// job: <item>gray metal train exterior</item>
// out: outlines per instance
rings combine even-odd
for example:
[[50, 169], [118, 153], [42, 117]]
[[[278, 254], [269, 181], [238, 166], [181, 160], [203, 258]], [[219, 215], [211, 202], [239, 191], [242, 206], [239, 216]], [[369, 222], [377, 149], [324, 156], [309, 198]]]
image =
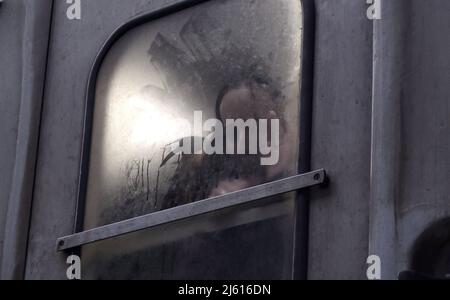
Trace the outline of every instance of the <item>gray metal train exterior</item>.
[[[450, 278], [450, 0], [142, 0], [2, 0], [0, 8], [0, 279], [68, 279], [74, 263], [79, 257], [81, 279], [397, 279], [401, 277]], [[263, 164], [261, 155], [229, 155], [181, 154], [166, 148], [173, 141], [198, 145], [186, 128], [199, 113], [206, 119], [238, 118], [276, 119], [280, 129], [276, 164]]]

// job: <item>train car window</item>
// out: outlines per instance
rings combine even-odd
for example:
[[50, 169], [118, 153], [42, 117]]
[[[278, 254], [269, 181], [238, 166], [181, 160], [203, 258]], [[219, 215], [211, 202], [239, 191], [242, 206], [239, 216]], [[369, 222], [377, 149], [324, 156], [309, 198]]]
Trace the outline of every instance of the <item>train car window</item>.
[[[299, 108], [301, 73], [302, 13], [301, 2], [297, 0], [277, 1], [228, 0], [224, 1], [209, 1], [135, 27], [122, 36], [110, 49], [104, 59], [97, 77], [90, 149], [89, 172], [85, 199], [84, 230], [228, 193], [296, 174], [299, 160]], [[256, 206], [247, 206], [214, 213], [156, 229], [139, 232], [82, 247], [85, 278], [172, 279], [287, 279], [292, 273], [292, 244], [294, 217], [294, 194], [290, 193]], [[236, 132], [232, 136], [234, 151], [227, 151], [229, 139], [226, 133], [230, 131], [227, 121], [238, 119], [256, 125], [245, 129], [243, 136]], [[255, 142], [258, 148], [246, 152], [238, 151], [241, 144], [248, 151]], [[209, 140], [213, 128], [216, 135], [214, 140]], [[267, 129], [266, 142], [260, 133]]]

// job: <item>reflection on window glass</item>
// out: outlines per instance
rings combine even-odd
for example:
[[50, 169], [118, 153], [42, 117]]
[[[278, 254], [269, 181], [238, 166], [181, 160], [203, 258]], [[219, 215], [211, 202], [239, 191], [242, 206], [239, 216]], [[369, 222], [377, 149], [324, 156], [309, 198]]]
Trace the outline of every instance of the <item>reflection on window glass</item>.
[[[235, 191], [296, 174], [298, 158], [299, 94], [302, 20], [300, 1], [294, 0], [227, 0], [208, 2], [132, 29], [111, 48], [102, 65], [97, 82], [84, 228], [88, 229]], [[102, 260], [106, 270], [109, 264], [122, 264], [118, 256], [133, 257], [125, 261], [137, 263], [142, 258], [140, 266], [156, 279], [162, 272], [157, 262], [164, 258], [177, 265], [162, 277], [179, 277], [183, 278], [208, 276], [219, 277], [216, 273], [204, 271], [194, 274], [179, 271], [182, 265], [209, 263], [200, 261], [203, 254], [210, 258], [202, 244], [223, 249], [208, 267], [217, 269], [220, 259], [233, 265], [248, 260], [249, 265], [255, 264], [259, 257], [275, 255], [282, 265], [266, 272], [247, 273], [249, 278], [265, 274], [270, 278], [281, 278], [289, 275], [288, 262], [292, 254], [293, 194], [277, 197], [277, 209], [270, 211], [272, 203], [250, 211], [248, 221], [242, 221], [244, 210], [216, 216], [221, 220], [216, 224], [212, 215], [203, 223], [208, 229], [195, 226], [189, 234], [184, 233], [179, 240], [166, 241], [146, 231], [146, 239], [152, 239], [152, 246], [147, 247], [141, 236], [133, 247], [129, 247], [132, 236], [87, 247], [83, 250], [89, 261], [116, 243], [115, 254], [103, 256]], [[203, 122], [212, 119], [223, 125], [223, 138], [210, 139], [213, 131], [197, 126], [199, 113]], [[227, 124], [227, 120], [256, 120], [255, 132], [249, 128], [240, 133]], [[216, 150], [223, 146], [224, 153], [206, 154], [204, 147], [207, 140]], [[256, 151], [238, 152], [239, 145], [245, 145], [247, 150], [256, 142]], [[221, 277], [240, 273], [230, 267]], [[262, 145], [268, 146], [274, 151], [268, 154], [262, 150]], [[269, 164], [262, 164], [263, 158], [277, 158]], [[226, 150], [232, 140], [234, 153]], [[266, 142], [260, 132], [267, 132]], [[90, 273], [94, 277], [103, 275]], [[143, 278], [138, 274], [132, 278]], [[181, 264], [181, 257], [187, 260]]]

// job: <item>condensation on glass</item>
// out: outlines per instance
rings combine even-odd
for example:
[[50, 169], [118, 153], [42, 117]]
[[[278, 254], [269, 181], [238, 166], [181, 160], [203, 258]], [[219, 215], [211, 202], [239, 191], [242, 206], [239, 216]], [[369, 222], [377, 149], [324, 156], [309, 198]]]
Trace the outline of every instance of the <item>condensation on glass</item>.
[[[94, 117], [84, 221], [84, 230], [203, 199], [296, 174], [298, 162], [302, 19], [301, 3], [297, 0], [228, 0], [207, 2], [145, 24], [131, 30], [115, 43], [108, 53], [99, 72], [96, 87]], [[266, 200], [260, 204], [229, 209], [154, 229], [147, 230], [83, 247], [83, 270], [87, 278], [171, 279], [274, 279], [289, 278], [292, 272], [292, 259], [294, 216], [294, 194], [288, 194]], [[259, 155], [187, 155], [170, 152], [170, 145], [193, 135], [184, 121], [193, 122], [194, 111], [201, 111], [204, 120], [212, 118], [266, 118], [270, 116], [280, 120], [280, 160], [275, 166], [261, 166]], [[202, 132], [197, 138], [204, 138], [209, 132]]]

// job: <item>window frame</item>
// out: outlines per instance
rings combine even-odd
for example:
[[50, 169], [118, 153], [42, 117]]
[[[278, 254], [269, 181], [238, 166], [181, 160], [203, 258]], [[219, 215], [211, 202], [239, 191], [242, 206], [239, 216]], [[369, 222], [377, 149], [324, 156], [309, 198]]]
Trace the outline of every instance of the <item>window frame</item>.
[[[86, 94], [81, 155], [81, 163], [79, 172], [77, 200], [73, 234], [57, 239], [57, 251], [69, 251], [73, 253], [78, 253], [83, 245], [153, 227], [238, 205], [293, 191], [297, 191], [295, 202], [294, 254], [292, 279], [307, 279], [309, 197], [307, 188], [313, 186], [324, 183], [326, 179], [326, 172], [322, 169], [311, 172], [311, 137], [315, 36], [315, 0], [299, 0], [302, 6], [303, 20], [303, 29], [301, 59], [300, 90], [299, 133], [300, 137], [298, 175], [254, 187], [222, 196], [204, 200], [153, 213], [84, 231], [83, 227], [90, 160], [92, 132], [94, 119], [95, 95], [98, 75], [104, 60], [107, 54], [117, 41], [129, 31], [139, 26], [178, 12], [212, 0], [181, 0], [171, 4], [161, 4], [161, 6], [132, 19], [116, 29], [103, 45], [95, 59], [89, 75]], [[132, 225], [139, 219], [141, 224], [124, 230], [123, 225]], [[156, 217], [157, 222], [149, 222], [150, 217]], [[175, 218], [178, 213], [183, 218]], [[197, 213], [189, 214], [194, 209]], [[210, 208], [205, 212], [206, 206]], [[229, 201], [234, 199], [239, 201]]]

